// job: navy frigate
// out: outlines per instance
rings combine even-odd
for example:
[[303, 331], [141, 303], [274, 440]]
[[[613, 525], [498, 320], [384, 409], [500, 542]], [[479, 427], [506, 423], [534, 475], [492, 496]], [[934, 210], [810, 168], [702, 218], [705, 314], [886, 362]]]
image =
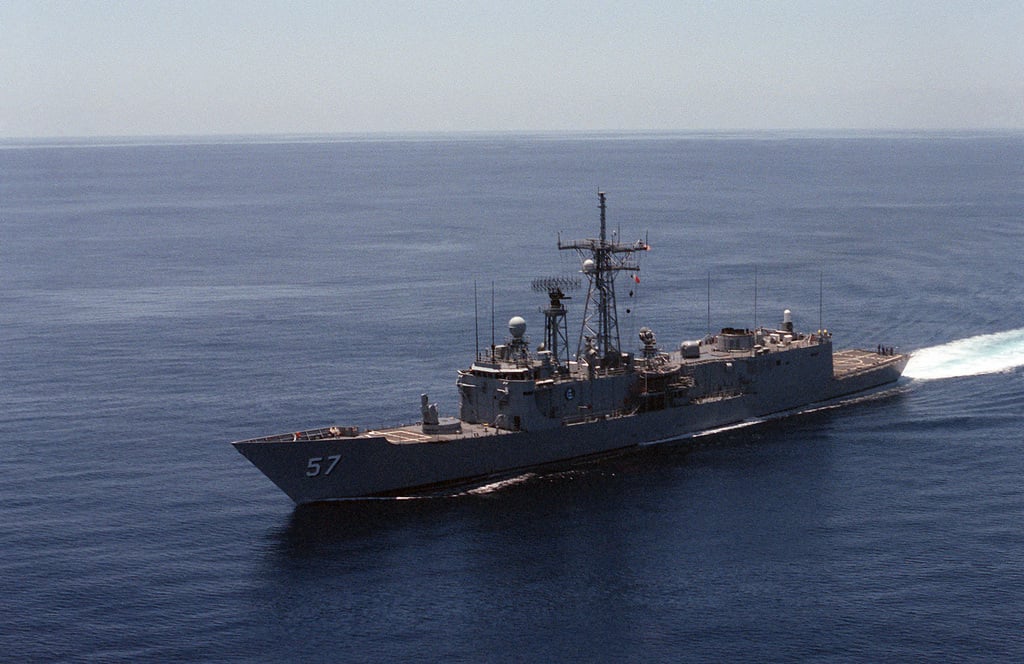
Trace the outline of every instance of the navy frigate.
[[[780, 327], [728, 328], [665, 352], [649, 327], [640, 328], [637, 353], [624, 351], [620, 340], [615, 291], [615, 278], [622, 273], [636, 280], [639, 267], [635, 254], [650, 250], [646, 242], [624, 243], [606, 236], [606, 199], [600, 192], [600, 236], [558, 244], [559, 249], [578, 253], [581, 276], [536, 279], [533, 289], [546, 294], [544, 342], [532, 350], [527, 341], [525, 319], [512, 317], [507, 342], [478, 352], [469, 367], [458, 371], [459, 416], [441, 418], [426, 394], [421, 396], [419, 423], [365, 430], [347, 424], [309, 429], [233, 442], [234, 447], [297, 503], [413, 495], [484, 484], [540, 468], [561, 467], [651, 444], [686, 440], [702, 433], [793, 412], [880, 388], [899, 379], [910, 356], [886, 348], [833, 350], [832, 334], [823, 328], [809, 333], [795, 331], [790, 310], [784, 311]], [[587, 294], [574, 354], [570, 350], [565, 292], [586, 282]]]

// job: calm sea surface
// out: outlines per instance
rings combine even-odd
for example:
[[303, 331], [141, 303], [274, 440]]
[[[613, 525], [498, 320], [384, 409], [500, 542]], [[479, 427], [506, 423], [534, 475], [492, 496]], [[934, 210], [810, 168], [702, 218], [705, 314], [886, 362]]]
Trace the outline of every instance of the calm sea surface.
[[[1024, 145], [1021, 134], [767, 135], [557, 135], [0, 144], [0, 659], [11, 661], [737, 661], [1024, 660]], [[555, 242], [597, 233], [597, 189], [608, 191], [609, 225], [625, 240], [649, 238], [638, 288], [619, 304], [625, 340], [648, 324], [666, 347], [705, 333], [710, 282], [712, 327], [776, 323], [788, 307], [801, 329], [830, 328], [839, 347], [885, 344], [915, 353], [906, 378], [887, 396], [699, 439], [700, 446], [662, 447], [557, 474], [537, 474], [458, 496], [297, 508], [228, 444], [231, 440], [333, 423], [368, 426], [416, 420], [422, 391], [450, 415], [456, 406], [455, 376], [474, 353], [474, 281], [479, 291], [480, 343], [490, 343], [492, 282], [499, 342], [509, 317], [523, 314], [536, 341], [543, 329], [532, 278], [573, 273], [579, 266]]]

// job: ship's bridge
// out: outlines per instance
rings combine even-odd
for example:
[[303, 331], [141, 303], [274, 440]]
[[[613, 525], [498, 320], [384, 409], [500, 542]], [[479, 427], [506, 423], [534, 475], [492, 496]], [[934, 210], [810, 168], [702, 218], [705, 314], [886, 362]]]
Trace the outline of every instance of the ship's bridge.
[[475, 376], [501, 380], [527, 380], [533, 377], [530, 367], [521, 365], [517, 363], [489, 362], [482, 362], [478, 361], [473, 363], [468, 373]]

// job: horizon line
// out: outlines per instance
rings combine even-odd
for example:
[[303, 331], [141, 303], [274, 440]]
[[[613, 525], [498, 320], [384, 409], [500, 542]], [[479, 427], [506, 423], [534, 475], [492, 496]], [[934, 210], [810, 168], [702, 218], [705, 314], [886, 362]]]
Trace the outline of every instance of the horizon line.
[[889, 137], [991, 135], [1024, 135], [1024, 127], [933, 128], [808, 128], [711, 129], [506, 129], [484, 130], [393, 130], [302, 132], [178, 133], [27, 136], [0, 136], [0, 147], [136, 145], [146, 142], [161, 144], [183, 142], [188, 144], [213, 143], [236, 143], [241, 144], [317, 142], [336, 142], [386, 140], [462, 139], [532, 137], [560, 138], [582, 140], [621, 137], [689, 137], [693, 138], [766, 137], [773, 136], [815, 138], [835, 138], [865, 136]]

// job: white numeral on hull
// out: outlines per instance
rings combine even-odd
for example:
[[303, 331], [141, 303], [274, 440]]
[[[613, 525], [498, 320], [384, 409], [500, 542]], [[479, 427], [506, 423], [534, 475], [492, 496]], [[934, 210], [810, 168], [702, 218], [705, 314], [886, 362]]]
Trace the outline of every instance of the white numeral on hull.
[[[329, 475], [333, 470], [339, 461], [341, 455], [331, 455], [326, 457], [315, 457], [308, 459], [307, 468], [305, 475], [308, 477], [325, 476]], [[323, 464], [327, 464], [324, 469]]]

